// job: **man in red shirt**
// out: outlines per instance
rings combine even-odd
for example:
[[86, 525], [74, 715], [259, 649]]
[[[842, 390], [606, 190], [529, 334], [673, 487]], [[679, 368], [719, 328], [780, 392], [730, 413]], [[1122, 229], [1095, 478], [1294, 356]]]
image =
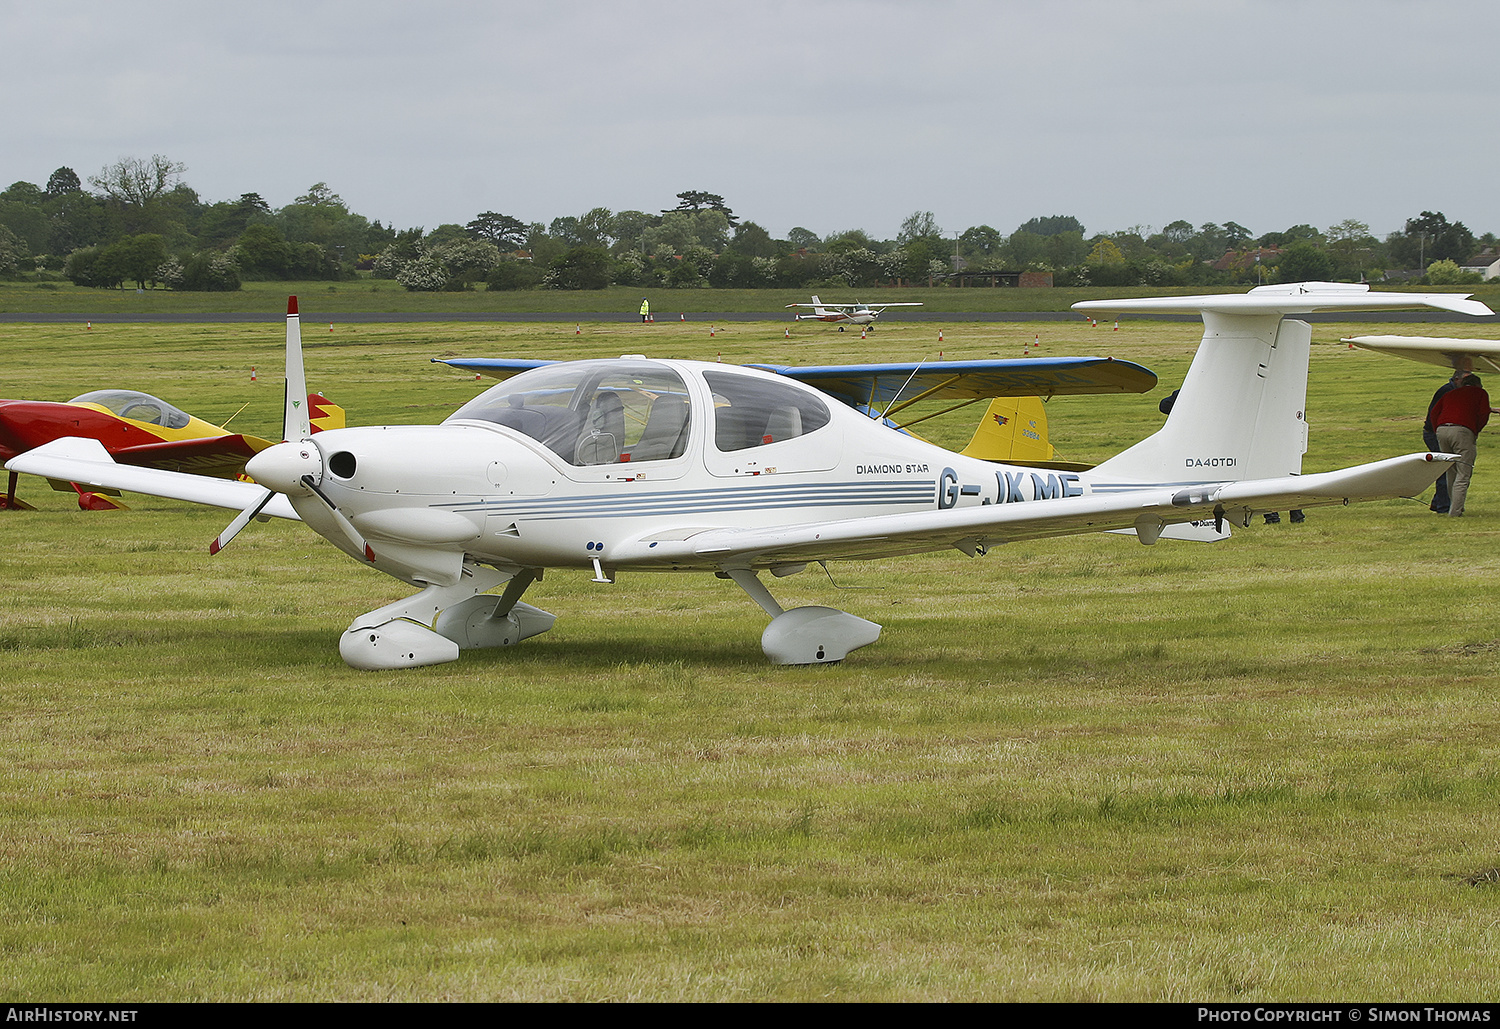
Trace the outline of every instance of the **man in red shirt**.
[[1450, 498], [1449, 517], [1462, 517], [1466, 494], [1477, 455], [1477, 436], [1487, 423], [1491, 411], [1489, 398], [1477, 375], [1467, 374], [1457, 387], [1438, 398], [1429, 411], [1429, 419], [1436, 430], [1438, 442], [1444, 452], [1459, 454], [1459, 460], [1447, 473]]

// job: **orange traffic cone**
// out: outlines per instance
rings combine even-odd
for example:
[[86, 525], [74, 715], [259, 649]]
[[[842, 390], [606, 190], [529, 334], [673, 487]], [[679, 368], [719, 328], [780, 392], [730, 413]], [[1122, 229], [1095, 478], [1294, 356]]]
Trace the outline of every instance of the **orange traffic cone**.
[[257, 380], [256, 369], [253, 365], [250, 371], [250, 381], [254, 382]]

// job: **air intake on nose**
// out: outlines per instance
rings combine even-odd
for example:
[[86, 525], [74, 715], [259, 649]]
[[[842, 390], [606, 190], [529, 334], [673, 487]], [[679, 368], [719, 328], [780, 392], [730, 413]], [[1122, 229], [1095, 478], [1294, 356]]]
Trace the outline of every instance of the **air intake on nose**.
[[343, 479], [351, 478], [355, 473], [357, 466], [357, 460], [351, 452], [341, 451], [331, 455], [328, 461], [328, 468], [335, 475]]

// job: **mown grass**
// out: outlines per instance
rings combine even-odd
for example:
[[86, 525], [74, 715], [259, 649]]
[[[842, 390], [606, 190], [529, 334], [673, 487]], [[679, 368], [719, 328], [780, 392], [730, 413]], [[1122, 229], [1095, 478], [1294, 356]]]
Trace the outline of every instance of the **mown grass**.
[[[205, 548], [228, 514], [132, 496], [130, 512], [85, 513], [32, 478], [21, 489], [41, 511], [0, 515], [0, 747], [0, 946], [3, 999], [232, 1000], [1256, 1000], [1489, 998], [1500, 908], [1496, 677], [1500, 642], [1488, 593], [1500, 569], [1498, 503], [1483, 446], [1468, 517], [1448, 521], [1409, 501], [1310, 511], [1305, 525], [1254, 526], [1221, 545], [1139, 544], [1114, 535], [1002, 547], [981, 560], [943, 554], [809, 572], [773, 585], [785, 602], [831, 604], [883, 623], [883, 639], [836, 668], [773, 669], [759, 652], [763, 615], [731, 584], [705, 576], [629, 575], [611, 587], [552, 572], [526, 598], [560, 616], [555, 630], [520, 646], [404, 673], [355, 673], [337, 658], [336, 637], [350, 619], [407, 589], [356, 566], [295, 524], [255, 524], [213, 560]], [[657, 327], [409, 326], [308, 327], [308, 373], [360, 423], [434, 421], [485, 385], [426, 360], [445, 353], [563, 357], [636, 352], [747, 361], [1018, 354], [1037, 326], [937, 328], [893, 323], [868, 340], [805, 328], [789, 343], [780, 324]], [[274, 433], [279, 399], [279, 330], [262, 326], [30, 326], [3, 326], [2, 395], [57, 400], [106, 385], [138, 385], [203, 415]], [[1410, 451], [1438, 372], [1345, 348], [1337, 326], [1314, 328], [1310, 471]], [[1095, 460], [1159, 425], [1156, 400], [1180, 381], [1197, 334], [1192, 325], [1042, 326], [1043, 353], [1111, 353], [1158, 369], [1164, 386], [1148, 396], [1052, 402], [1052, 431], [1068, 456]]]

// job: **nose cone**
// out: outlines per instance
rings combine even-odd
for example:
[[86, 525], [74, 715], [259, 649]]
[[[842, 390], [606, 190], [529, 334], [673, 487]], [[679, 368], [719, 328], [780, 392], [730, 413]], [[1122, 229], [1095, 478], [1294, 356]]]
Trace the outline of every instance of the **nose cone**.
[[298, 440], [279, 443], [259, 453], [246, 463], [246, 472], [263, 486], [283, 494], [306, 493], [302, 478], [310, 475], [315, 485], [322, 480], [322, 459], [317, 447], [309, 440]]

